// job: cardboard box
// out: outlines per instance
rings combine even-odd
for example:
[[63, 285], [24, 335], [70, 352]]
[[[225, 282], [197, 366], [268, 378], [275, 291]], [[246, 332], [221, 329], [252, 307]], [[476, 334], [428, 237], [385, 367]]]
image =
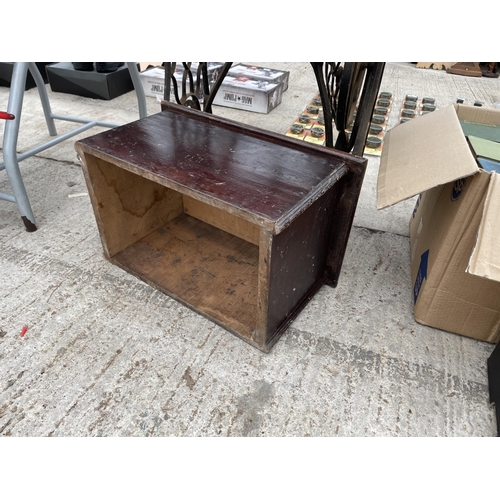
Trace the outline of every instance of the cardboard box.
[[457, 105], [440, 109], [391, 129], [385, 137], [378, 180], [378, 208], [382, 209], [419, 194], [410, 222], [410, 237], [414, 314], [418, 322], [444, 330], [497, 344], [500, 336], [500, 214], [500, 174], [480, 169], [473, 155], [463, 132], [461, 121], [500, 126], [500, 110]]
[[[150, 68], [140, 73], [140, 79], [146, 96], [164, 98], [165, 69], [161, 66]], [[210, 80], [209, 85], [212, 86], [215, 82], [218, 75], [218, 71], [222, 67], [223, 63], [209, 62], [207, 69]], [[182, 63], [177, 63], [174, 74], [178, 85], [179, 98], [182, 94], [182, 81], [184, 70]], [[199, 63], [192, 63], [191, 68], [193, 76], [193, 82], [195, 85], [197, 80], [196, 71]], [[173, 88], [171, 85], [171, 95], [170, 100], [175, 102]], [[203, 92], [200, 88], [199, 100], [203, 100]], [[187, 91], [189, 92], [189, 81], [187, 81], [186, 86]]]
[[163, 67], [153, 67], [141, 72], [139, 75], [141, 83], [143, 87], [145, 95], [151, 97], [160, 96], [163, 100], [164, 96], [164, 87], [165, 71]]
[[[10, 87], [14, 65], [14, 62], [0, 62], [0, 86]], [[36, 64], [45, 83], [49, 82], [48, 81], [46, 71], [46, 66], [54, 63], [49, 62], [38, 62], [34, 64]], [[24, 91], [36, 87], [35, 81], [29, 70], [28, 69]]]
[[238, 64], [230, 68], [228, 75], [235, 77], [242, 76], [250, 78], [254, 80], [261, 80], [276, 83], [282, 83], [283, 87], [282, 92], [286, 91], [288, 88], [289, 76], [290, 72], [262, 67], [243, 64]]
[[124, 64], [117, 71], [110, 73], [99, 73], [96, 71], [78, 71], [74, 69], [71, 62], [61, 62], [47, 67], [47, 72], [48, 78], [52, 91], [82, 96], [96, 99], [109, 100], [134, 90], [134, 86], [129, 73], [128, 67]]
[[280, 104], [282, 99], [282, 84], [250, 79], [246, 77], [236, 77], [226, 76], [213, 102], [214, 105], [217, 105], [267, 114]]

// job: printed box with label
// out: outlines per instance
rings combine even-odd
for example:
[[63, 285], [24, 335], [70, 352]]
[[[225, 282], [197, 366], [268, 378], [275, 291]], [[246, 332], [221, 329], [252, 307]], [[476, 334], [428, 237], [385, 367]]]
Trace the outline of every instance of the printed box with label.
[[[165, 69], [161, 66], [147, 69], [140, 73], [140, 79], [146, 96], [154, 97], [159, 96], [162, 100], [164, 96]], [[209, 85], [211, 85], [217, 80], [218, 72], [223, 64], [215, 62], [210, 62], [206, 64], [210, 80]], [[177, 63], [174, 74], [178, 87], [179, 98], [182, 94], [182, 84], [184, 69], [181, 63]], [[193, 76], [193, 84], [195, 85], [197, 81], [197, 77], [196, 72], [199, 64], [192, 62], [191, 69]], [[174, 95], [173, 86], [171, 86], [171, 100], [174, 100]], [[189, 93], [189, 80], [186, 81], [186, 88]], [[204, 98], [201, 88], [199, 98]]]
[[[410, 239], [414, 312], [415, 319], [422, 324], [496, 344], [500, 338], [500, 194], [500, 174], [482, 168], [474, 156], [464, 131], [471, 124], [482, 124], [484, 129], [494, 132], [495, 126], [500, 126], [500, 110], [458, 105], [443, 108], [395, 127], [387, 133], [382, 154], [378, 182], [378, 208], [382, 209], [419, 194], [410, 222]], [[498, 132], [495, 140], [500, 141]]]
[[282, 83], [283, 87], [282, 91], [285, 92], [288, 88], [289, 76], [290, 72], [262, 67], [243, 64], [238, 64], [230, 68], [228, 75], [235, 77], [242, 76], [250, 78], [254, 80], [262, 80], [274, 83]]
[[236, 77], [226, 76], [213, 102], [214, 105], [217, 105], [267, 114], [280, 104], [282, 99], [282, 84], [250, 79], [246, 77]]
[[141, 83], [143, 87], [145, 95], [150, 97], [154, 97], [158, 96], [163, 99], [164, 97], [164, 87], [165, 71], [163, 67], [154, 67], [145, 70], [139, 74]]

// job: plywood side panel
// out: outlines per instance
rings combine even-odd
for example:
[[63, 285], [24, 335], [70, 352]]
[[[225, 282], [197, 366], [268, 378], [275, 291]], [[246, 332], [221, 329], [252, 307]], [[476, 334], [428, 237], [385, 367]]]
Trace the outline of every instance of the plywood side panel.
[[208, 205], [204, 203], [187, 196], [183, 196], [184, 211], [189, 215], [229, 233], [255, 245], [259, 245], [260, 231], [260, 227], [246, 220], [240, 218], [228, 212], [216, 207]]
[[170, 189], [139, 176], [96, 157], [85, 155], [84, 161], [89, 179], [89, 191], [105, 251], [109, 258], [134, 243], [182, 213], [182, 195]]

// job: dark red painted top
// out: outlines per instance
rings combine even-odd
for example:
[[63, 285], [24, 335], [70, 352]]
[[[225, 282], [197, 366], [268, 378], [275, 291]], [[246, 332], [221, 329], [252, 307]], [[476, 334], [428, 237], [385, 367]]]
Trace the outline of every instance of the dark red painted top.
[[350, 162], [360, 160], [330, 149], [311, 145], [262, 130], [249, 127], [211, 115], [170, 104], [168, 110], [79, 141], [86, 152], [94, 152], [103, 158], [116, 159], [148, 172], [162, 179], [215, 198], [244, 211], [248, 211], [274, 221], [281, 218], [315, 191], [334, 182]]

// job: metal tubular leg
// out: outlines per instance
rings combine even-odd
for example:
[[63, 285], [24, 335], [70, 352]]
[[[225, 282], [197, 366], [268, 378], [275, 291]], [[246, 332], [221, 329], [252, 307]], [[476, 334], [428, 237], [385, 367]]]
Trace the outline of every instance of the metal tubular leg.
[[[31, 232], [37, 229], [35, 220], [19, 168], [19, 161], [31, 156], [82, 132], [94, 126], [100, 126], [113, 128], [118, 125], [109, 123], [53, 114], [51, 110], [50, 104], [43, 79], [35, 63], [18, 63], [14, 64], [9, 96], [8, 113], [13, 114], [16, 119], [7, 121], [5, 125], [3, 143], [3, 161], [0, 165], [0, 171], [5, 168], [12, 190], [13, 194], [0, 193], [0, 199], [16, 203], [27, 231]], [[77, 129], [55, 138], [20, 155], [17, 155], [17, 147], [25, 84], [28, 70], [30, 71], [36, 83], [48, 129], [51, 136], [57, 136], [54, 118], [86, 124]], [[147, 109], [145, 95], [140, 79], [136, 63], [126, 63], [138, 98], [139, 114], [140, 118], [147, 117]]]
[[137, 63], [131, 62], [126, 62], [127, 66], [135, 89], [138, 101], [139, 113], [140, 118], [144, 118], [147, 117], [147, 110], [144, 89], [141, 83], [137, 67]]
[[35, 219], [22, 178], [19, 167], [16, 151], [24, 92], [25, 84], [29, 63], [15, 63], [14, 65], [9, 96], [8, 108], [8, 112], [15, 116], [14, 120], [10, 120], [5, 123], [3, 146], [3, 153], [6, 171], [19, 212], [28, 232], [32, 232], [37, 229]]
[[55, 123], [53, 119], [50, 104], [46, 90], [45, 84], [36, 64], [33, 62], [29, 62], [29, 68], [30, 72], [34, 79], [37, 87], [43, 110], [46, 122], [50, 136], [56, 136], [57, 134]]

